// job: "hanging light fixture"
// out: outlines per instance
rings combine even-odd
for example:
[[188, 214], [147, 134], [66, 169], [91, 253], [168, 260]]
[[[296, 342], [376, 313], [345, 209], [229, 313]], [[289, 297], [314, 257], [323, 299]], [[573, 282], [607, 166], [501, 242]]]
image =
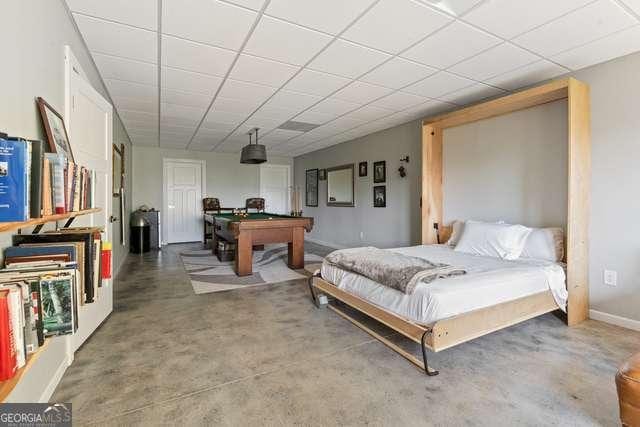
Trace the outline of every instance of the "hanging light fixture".
[[[263, 163], [267, 161], [266, 154], [266, 150], [265, 146], [258, 143], [258, 132], [259, 128], [253, 128], [248, 132], [249, 138], [249, 144], [243, 147], [241, 152], [241, 156], [240, 163], [247, 164], [258, 164]], [[256, 136], [255, 140], [255, 144], [252, 144], [252, 135], [254, 131]]]

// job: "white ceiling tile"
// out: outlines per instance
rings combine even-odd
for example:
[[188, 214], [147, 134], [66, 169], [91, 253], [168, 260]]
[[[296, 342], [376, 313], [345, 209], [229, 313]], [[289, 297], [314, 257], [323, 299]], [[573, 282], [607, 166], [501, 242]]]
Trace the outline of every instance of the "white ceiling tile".
[[225, 98], [218, 96], [212, 105], [212, 110], [217, 111], [222, 111], [247, 116], [257, 109], [260, 104], [260, 102], [227, 98]]
[[161, 123], [167, 126], [178, 126], [182, 127], [193, 126], [197, 125], [199, 120], [195, 118], [161, 115], [160, 119]]
[[365, 121], [369, 121], [378, 119], [382, 117], [387, 116], [394, 113], [394, 110], [385, 109], [371, 105], [365, 105], [365, 106], [348, 114], [348, 116], [359, 120]]
[[396, 57], [381, 65], [361, 78], [361, 80], [367, 82], [395, 89], [399, 89], [405, 86], [428, 76], [436, 72], [438, 70], [414, 62]]
[[132, 141], [133, 145], [138, 146], [158, 146], [158, 140], [156, 139], [152, 139], [146, 138], [148, 139], [142, 138], [132, 138]]
[[301, 111], [307, 108], [323, 98], [317, 96], [296, 92], [284, 90], [279, 90], [265, 105], [266, 109], [271, 107]]
[[111, 96], [141, 97], [147, 98], [157, 96], [158, 91], [157, 86], [150, 85], [119, 80], [104, 78], [104, 81]]
[[623, 3], [628, 7], [635, 13], [640, 16], [640, 0], [622, 0]]
[[162, 102], [160, 110], [162, 116], [180, 117], [192, 119], [196, 121], [201, 120], [205, 113], [205, 109], [173, 104]]
[[342, 40], [338, 39], [309, 64], [309, 68], [348, 77], [355, 78], [363, 74], [390, 58], [390, 55], [374, 50], [370, 49]]
[[521, 34], [586, 4], [592, 0], [538, 0], [534, 1], [492, 0], [487, 1], [464, 16], [465, 20], [505, 39], [510, 39], [515, 36]]
[[505, 94], [505, 90], [486, 85], [481, 83], [476, 84], [442, 96], [438, 99], [448, 102], [454, 103], [458, 105], [464, 105], [476, 102], [487, 98]]
[[73, 14], [74, 18], [87, 45], [92, 52], [96, 52], [154, 63], [157, 63], [157, 36], [155, 32], [106, 21], [77, 14]]
[[162, 35], [162, 65], [164, 65], [196, 72], [222, 77], [224, 77], [236, 55], [234, 51], [211, 46], [205, 44], [193, 42], [170, 36]]
[[133, 121], [142, 123], [155, 124], [157, 125], [158, 121], [158, 116], [157, 112], [155, 113], [151, 113], [128, 110], [122, 109], [118, 111], [118, 112], [123, 121], [126, 122], [130, 120]]
[[281, 129], [275, 129], [259, 139], [265, 141], [285, 141], [291, 139], [295, 137], [303, 134], [304, 132], [293, 131], [289, 130]]
[[448, 70], [457, 74], [477, 80], [484, 80], [534, 62], [541, 59], [535, 55], [509, 43], [504, 43], [457, 64]]
[[436, 100], [430, 100], [426, 102], [402, 111], [402, 113], [410, 114], [417, 118], [424, 118], [450, 110], [455, 108], [456, 106], [452, 104], [447, 103]]
[[373, 0], [324, 0], [320, 1], [314, 0], [271, 0], [271, 1], [265, 13], [277, 17], [311, 28], [329, 33], [334, 35], [340, 32], [369, 6], [373, 3]]
[[389, 94], [395, 90], [386, 87], [370, 84], [359, 81], [355, 81], [350, 84], [333, 95], [334, 98], [361, 104], [366, 104], [376, 99]]
[[359, 108], [361, 104], [354, 103], [333, 98], [327, 98], [309, 110], [312, 112], [340, 115], [344, 114], [352, 110]]
[[231, 79], [227, 79], [220, 91], [218, 96], [228, 98], [250, 101], [255, 104], [260, 104], [266, 100], [275, 93], [277, 89], [269, 86], [262, 85], [235, 80]]
[[139, 61], [132, 60], [114, 56], [96, 53], [92, 53], [93, 58], [103, 79], [109, 78], [134, 82], [142, 83], [150, 85], [157, 85], [158, 79], [158, 74], [157, 65]]
[[279, 126], [283, 123], [283, 120], [257, 116], [258, 115], [253, 115], [247, 119], [247, 120], [241, 127], [242, 131], [248, 132], [252, 128], [259, 127], [261, 130], [266, 129], [273, 129]]
[[404, 91], [431, 98], [436, 98], [442, 95], [474, 84], [474, 81], [442, 71], [412, 85], [402, 90]]
[[182, 91], [206, 94], [213, 96], [222, 81], [222, 78], [212, 76], [199, 73], [191, 72], [163, 66], [161, 73], [161, 87]]
[[430, 5], [439, 9], [449, 14], [456, 16], [461, 16], [483, 0], [421, 0], [424, 4]]
[[172, 89], [162, 88], [161, 91], [161, 101], [173, 104], [203, 108], [207, 108], [212, 101], [212, 97], [207, 95], [197, 94], [189, 92], [184, 92]]
[[379, 100], [375, 101], [372, 105], [397, 111], [402, 110], [427, 101], [425, 97], [403, 92], [398, 91]]
[[514, 39], [514, 42], [524, 47], [547, 57], [581, 45], [615, 32], [637, 24], [638, 21], [612, 0], [600, 0], [522, 35]]
[[226, 0], [232, 3], [237, 4], [237, 5], [249, 8], [253, 10], [260, 10], [264, 4], [265, 0]]
[[332, 114], [310, 111], [312, 110], [308, 110], [296, 116], [293, 120], [300, 122], [310, 123], [315, 124], [322, 124], [334, 119], [341, 114]]
[[302, 65], [309, 61], [312, 57], [331, 41], [331, 37], [327, 35], [273, 18], [263, 16], [244, 49], [247, 53], [296, 65]]
[[163, 14], [162, 29], [164, 33], [196, 41], [234, 50], [238, 50], [241, 46], [257, 16], [255, 12], [215, 0], [163, 0]]
[[504, 74], [499, 75], [486, 81], [486, 83], [508, 90], [514, 90], [556, 77], [569, 71], [562, 67], [546, 60], [541, 60], [525, 66]]
[[158, 109], [158, 103], [157, 96], [146, 99], [144, 98], [116, 96], [112, 98], [117, 109], [139, 111], [153, 113], [157, 113]]
[[226, 123], [220, 123], [209, 121], [210, 117], [209, 114], [206, 119], [202, 124], [200, 128], [199, 132], [204, 133], [210, 132], [211, 133], [216, 133], [227, 134], [235, 129], [238, 125], [238, 123], [232, 123], [234, 124]]
[[559, 54], [551, 58], [555, 61], [573, 70], [575, 70], [607, 61], [611, 59], [629, 54], [635, 52], [640, 51], [640, 26], [637, 25], [628, 29], [603, 38], [583, 46]]
[[500, 43], [501, 39], [459, 21], [457, 21], [425, 39], [402, 54], [402, 56], [413, 60], [439, 68], [444, 69], [452, 65]]
[[70, 10], [76, 12], [121, 23], [156, 31], [157, 27], [157, 0], [112, 0], [108, 1], [100, 0], [66, 0]]
[[391, 53], [397, 53], [449, 22], [453, 19], [442, 13], [411, 0], [381, 0], [342, 35], [343, 38]]
[[275, 87], [280, 87], [299, 70], [299, 67], [253, 56], [242, 54], [239, 57], [229, 77], [234, 79], [257, 83]]
[[281, 120], [282, 123], [290, 119], [296, 115], [301, 111], [297, 109], [288, 109], [280, 108], [272, 106], [262, 106], [259, 110], [254, 113], [255, 117], [270, 119], [274, 119]]
[[231, 124], [238, 125], [247, 118], [247, 115], [221, 111], [211, 110], [205, 118], [204, 127], [216, 129], [210, 125], [217, 124]]
[[300, 73], [295, 76], [285, 87], [285, 89], [321, 96], [326, 96], [349, 83], [350, 79], [334, 75], [307, 69], [303, 69]]

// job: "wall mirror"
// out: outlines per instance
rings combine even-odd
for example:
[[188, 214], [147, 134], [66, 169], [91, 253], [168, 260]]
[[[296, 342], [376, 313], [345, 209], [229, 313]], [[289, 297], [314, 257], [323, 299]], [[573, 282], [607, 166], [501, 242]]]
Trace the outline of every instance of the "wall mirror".
[[125, 170], [125, 149], [124, 144], [120, 144], [120, 148], [116, 144], [113, 144], [112, 155], [112, 189], [113, 197], [120, 197], [121, 189], [124, 188]]
[[350, 164], [326, 169], [327, 183], [327, 206], [353, 207], [355, 205], [354, 200], [354, 164]]

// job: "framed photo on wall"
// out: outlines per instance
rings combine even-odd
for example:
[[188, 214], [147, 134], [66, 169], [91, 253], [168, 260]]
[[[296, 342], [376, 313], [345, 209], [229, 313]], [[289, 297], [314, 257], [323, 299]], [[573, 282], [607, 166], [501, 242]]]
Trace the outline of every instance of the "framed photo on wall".
[[376, 183], [384, 183], [386, 180], [386, 162], [384, 161], [378, 161], [373, 163], [373, 182]]
[[374, 186], [373, 189], [373, 206], [376, 207], [386, 207], [386, 186]]
[[319, 169], [311, 169], [306, 171], [306, 176], [305, 183], [306, 193], [305, 202], [306, 206], [313, 207], [318, 207], [318, 179]]
[[368, 173], [368, 162], [364, 161], [366, 162], [360, 162], [359, 165], [359, 177], [366, 177]]
[[42, 98], [38, 96], [37, 102], [43, 123], [49, 146], [51, 152], [65, 155], [68, 160], [75, 163], [69, 140], [62, 116]]

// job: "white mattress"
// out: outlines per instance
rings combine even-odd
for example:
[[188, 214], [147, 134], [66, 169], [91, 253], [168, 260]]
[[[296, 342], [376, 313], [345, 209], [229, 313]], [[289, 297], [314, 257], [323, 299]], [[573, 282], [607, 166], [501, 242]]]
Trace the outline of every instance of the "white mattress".
[[420, 283], [412, 294], [408, 295], [355, 273], [343, 270], [324, 261], [321, 271], [322, 277], [340, 288], [407, 319], [423, 324], [427, 324], [463, 313], [542, 292], [551, 289], [559, 308], [565, 310], [568, 293], [566, 289], [566, 277], [563, 265], [543, 260], [523, 259], [509, 261], [496, 258], [460, 253], [445, 245], [429, 245], [403, 248], [388, 249], [399, 253], [464, 268], [468, 274], [436, 280], [428, 284]]

